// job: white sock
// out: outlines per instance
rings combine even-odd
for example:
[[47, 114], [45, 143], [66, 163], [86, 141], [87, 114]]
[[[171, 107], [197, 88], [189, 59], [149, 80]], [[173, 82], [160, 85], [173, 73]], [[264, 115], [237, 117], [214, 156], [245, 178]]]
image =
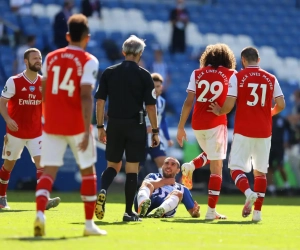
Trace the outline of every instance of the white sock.
[[162, 175], [163, 174], [161, 166], [159, 169], [158, 167], [158, 172]]
[[140, 206], [141, 203], [147, 199], [149, 199], [150, 193], [150, 189], [148, 187], [144, 186], [145, 187], [141, 187], [138, 192], [137, 197], [138, 206]]
[[93, 228], [94, 226], [95, 225], [93, 220], [86, 220], [85, 223], [85, 227], [88, 228]]
[[207, 214], [208, 213], [215, 213], [215, 208], [212, 208], [208, 206]]
[[244, 193], [247, 198], [251, 193], [252, 195], [253, 191], [249, 188], [244, 192]]
[[37, 211], [36, 217], [39, 218], [43, 223], [45, 220], [45, 216], [43, 212], [39, 210], [40, 211]]
[[178, 206], [179, 202], [179, 197], [175, 195], [172, 195], [164, 201], [159, 207], [160, 207], [164, 208], [165, 212], [166, 213], [174, 209]]

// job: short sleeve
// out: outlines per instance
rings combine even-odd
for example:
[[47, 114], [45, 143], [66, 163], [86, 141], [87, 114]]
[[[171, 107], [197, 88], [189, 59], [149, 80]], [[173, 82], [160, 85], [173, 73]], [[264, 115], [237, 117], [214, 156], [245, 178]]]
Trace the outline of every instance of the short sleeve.
[[94, 99], [101, 99], [106, 101], [108, 94], [108, 88], [106, 74], [107, 76], [108, 69], [107, 69], [102, 73], [99, 84], [94, 97], [96, 98]]
[[156, 180], [157, 178], [156, 174], [152, 173], [148, 174], [144, 179], [145, 180]]
[[98, 59], [93, 56], [92, 57], [89, 61], [88, 60], [84, 66], [83, 70], [83, 74], [81, 78], [81, 85], [90, 85], [94, 86], [96, 84], [98, 73], [99, 68], [99, 64]]
[[273, 94], [273, 98], [277, 98], [278, 97], [283, 96], [283, 93], [280, 86], [278, 81], [276, 77], [275, 79], [274, 90]]
[[150, 74], [150, 73], [147, 72], [147, 73], [144, 80], [145, 80], [146, 88], [145, 95], [144, 93], [145, 98], [144, 103], [145, 101], [145, 105], [156, 105], [156, 92], [154, 87], [154, 83]]
[[7, 81], [2, 91], [2, 97], [7, 98], [5, 99], [9, 99], [15, 95], [15, 85], [14, 81], [12, 77], [10, 77]]
[[47, 77], [47, 64], [48, 54], [45, 58], [44, 63], [43, 63], [41, 71], [43, 76], [43, 80], [45, 80]]
[[237, 97], [237, 78], [235, 74], [234, 74], [230, 77], [229, 82], [228, 91], [227, 96], [236, 97]]
[[191, 91], [192, 92], [196, 92], [196, 88], [195, 75], [195, 71], [193, 71], [190, 77], [190, 80], [187, 88], [187, 92]]

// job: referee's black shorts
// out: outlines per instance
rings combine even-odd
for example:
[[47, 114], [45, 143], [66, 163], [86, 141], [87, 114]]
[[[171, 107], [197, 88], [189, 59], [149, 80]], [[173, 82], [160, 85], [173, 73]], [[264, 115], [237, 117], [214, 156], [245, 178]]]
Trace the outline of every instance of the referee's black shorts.
[[139, 124], [137, 119], [121, 119], [109, 118], [106, 131], [107, 135], [106, 156], [106, 160], [117, 163], [121, 161], [125, 150], [126, 162], [140, 162], [144, 160], [146, 149], [146, 136], [147, 136], [145, 123], [143, 124]]

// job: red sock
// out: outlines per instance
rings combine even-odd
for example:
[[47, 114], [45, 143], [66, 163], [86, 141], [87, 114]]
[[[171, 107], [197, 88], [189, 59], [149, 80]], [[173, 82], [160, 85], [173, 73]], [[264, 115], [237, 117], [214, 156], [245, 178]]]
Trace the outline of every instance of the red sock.
[[231, 176], [236, 185], [241, 192], [245, 193], [246, 190], [250, 188], [249, 184], [248, 179], [244, 172], [240, 170], [234, 170], [231, 172]]
[[44, 171], [44, 168], [40, 168], [36, 170], [36, 176], [37, 182], [38, 182]]
[[265, 176], [256, 176], [254, 180], [254, 192], [258, 194], [258, 198], [254, 204], [254, 210], [256, 210], [261, 211], [261, 210], [263, 203], [265, 195], [265, 194], [267, 187], [267, 180]]
[[91, 220], [93, 219], [96, 202], [97, 196], [96, 197], [97, 191], [97, 176], [94, 174], [90, 174], [92, 175], [86, 175], [82, 177], [81, 192], [81, 196], [83, 203], [84, 201], [85, 215], [85, 219], [87, 220]]
[[211, 208], [215, 208], [218, 201], [219, 196], [221, 188], [222, 181], [222, 177], [219, 175], [215, 174], [211, 174], [210, 177], [208, 187], [208, 206]]
[[0, 170], [0, 196], [6, 196], [6, 192], [8, 185], [10, 177], [11, 172], [6, 170], [4, 167], [4, 166], [3, 164]]
[[203, 152], [191, 161], [194, 163], [195, 169], [201, 168], [201, 167], [205, 166], [205, 165], [210, 163], [210, 160], [207, 159], [207, 154], [204, 152]]
[[36, 192], [36, 210], [44, 212], [44, 211], [46, 208], [47, 203], [51, 193], [54, 180], [53, 180], [52, 176], [48, 175], [42, 175], [37, 185]]

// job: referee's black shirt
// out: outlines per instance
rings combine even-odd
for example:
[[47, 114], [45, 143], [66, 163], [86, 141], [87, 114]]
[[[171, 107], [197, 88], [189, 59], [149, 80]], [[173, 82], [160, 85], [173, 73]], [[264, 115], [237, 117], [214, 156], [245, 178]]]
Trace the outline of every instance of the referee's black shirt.
[[143, 104], [148, 105], [156, 105], [156, 98], [154, 84], [150, 74], [148, 71], [138, 66], [138, 64], [132, 61], [124, 61], [121, 63], [108, 67], [103, 73], [101, 77], [99, 86], [95, 94], [95, 99], [102, 99], [106, 101], [108, 96], [108, 118], [129, 119], [138, 117], [141, 110], [143, 110]]

